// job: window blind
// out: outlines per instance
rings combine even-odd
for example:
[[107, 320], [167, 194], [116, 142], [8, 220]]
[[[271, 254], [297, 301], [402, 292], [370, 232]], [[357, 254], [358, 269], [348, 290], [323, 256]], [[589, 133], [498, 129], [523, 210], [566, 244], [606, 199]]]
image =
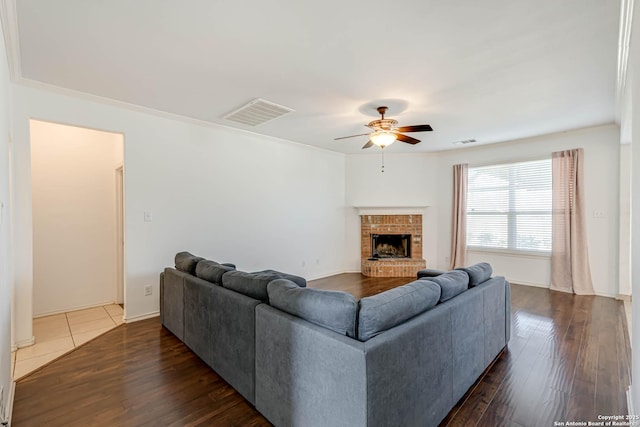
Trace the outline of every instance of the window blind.
[[552, 177], [551, 168], [551, 159], [470, 168], [468, 172], [467, 209], [467, 247], [548, 253], [551, 250]]

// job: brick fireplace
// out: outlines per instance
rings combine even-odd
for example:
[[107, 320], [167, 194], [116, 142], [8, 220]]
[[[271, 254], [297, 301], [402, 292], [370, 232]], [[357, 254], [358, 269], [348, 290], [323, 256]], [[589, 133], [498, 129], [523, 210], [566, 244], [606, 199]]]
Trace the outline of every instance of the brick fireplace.
[[415, 277], [418, 270], [426, 268], [426, 262], [422, 257], [422, 214], [398, 215], [384, 215], [360, 215], [361, 219], [361, 271], [363, 275], [371, 277]]

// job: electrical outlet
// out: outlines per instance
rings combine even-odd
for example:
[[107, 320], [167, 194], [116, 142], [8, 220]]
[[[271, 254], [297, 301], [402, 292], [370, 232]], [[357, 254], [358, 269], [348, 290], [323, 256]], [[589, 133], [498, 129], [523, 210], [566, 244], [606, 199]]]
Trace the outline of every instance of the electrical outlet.
[[147, 296], [153, 295], [152, 294], [152, 285], [146, 285], [144, 288], [144, 295]]

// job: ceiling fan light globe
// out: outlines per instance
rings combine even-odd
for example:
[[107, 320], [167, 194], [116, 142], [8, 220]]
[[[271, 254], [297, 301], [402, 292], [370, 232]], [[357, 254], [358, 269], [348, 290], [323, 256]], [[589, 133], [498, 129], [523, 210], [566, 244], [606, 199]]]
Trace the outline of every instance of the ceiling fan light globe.
[[382, 148], [386, 147], [390, 145], [395, 141], [397, 137], [395, 133], [386, 131], [378, 131], [370, 134], [370, 140], [376, 145]]

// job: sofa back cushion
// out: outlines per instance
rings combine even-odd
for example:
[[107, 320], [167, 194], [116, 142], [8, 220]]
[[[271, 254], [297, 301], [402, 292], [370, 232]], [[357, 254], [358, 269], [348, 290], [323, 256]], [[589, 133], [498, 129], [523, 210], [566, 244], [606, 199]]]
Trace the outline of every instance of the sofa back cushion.
[[469, 287], [474, 287], [484, 282], [490, 278], [493, 272], [491, 265], [485, 262], [481, 262], [469, 267], [464, 267], [455, 269], [458, 270], [465, 271], [469, 277]]
[[301, 287], [286, 279], [277, 279], [268, 284], [269, 304], [280, 310], [343, 335], [354, 338], [356, 334], [357, 301], [354, 296], [346, 292], [325, 290]]
[[184, 251], [185, 252], [180, 252], [175, 255], [175, 267], [176, 269], [190, 274], [194, 276], [197, 264], [205, 258], [198, 257], [188, 252]]
[[236, 270], [233, 267], [217, 263], [217, 262], [209, 260], [202, 260], [196, 264], [195, 274], [197, 277], [212, 283], [218, 284], [222, 284], [222, 277], [225, 273]]
[[300, 287], [306, 287], [307, 285], [306, 279], [302, 277], [274, 270], [265, 270], [256, 272], [254, 273], [258, 274], [263, 273], [272, 274], [280, 278], [289, 280], [293, 282]]
[[439, 302], [441, 290], [439, 286], [432, 282], [422, 279], [397, 287], [373, 296], [362, 298], [359, 302], [358, 327], [358, 340], [365, 341], [434, 307]]
[[240, 271], [231, 271], [223, 274], [222, 279], [222, 286], [250, 297], [264, 302], [268, 302], [267, 284], [272, 281], [279, 278], [277, 275], [270, 273], [251, 273]]
[[440, 302], [444, 302], [460, 294], [469, 288], [469, 276], [465, 271], [453, 270], [439, 276], [420, 279], [420, 280], [432, 282], [438, 285], [441, 289]]

